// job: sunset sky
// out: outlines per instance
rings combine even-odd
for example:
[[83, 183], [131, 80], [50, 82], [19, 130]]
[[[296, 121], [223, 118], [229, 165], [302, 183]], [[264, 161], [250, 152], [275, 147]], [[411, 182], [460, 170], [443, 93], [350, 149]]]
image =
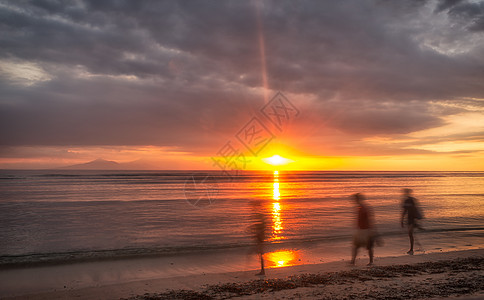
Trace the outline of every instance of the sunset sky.
[[[100, 159], [112, 160], [134, 169], [217, 169], [216, 160], [228, 159], [221, 154], [228, 144], [247, 159], [242, 169], [274, 169], [263, 160], [276, 154], [288, 160], [280, 169], [351, 170], [484, 170], [484, 1], [383, 1], [379, 0], [307, 1], [10, 1], [0, 0], [0, 168], [53, 168]], [[241, 142], [241, 135], [253, 121], [272, 134], [255, 153]], [[290, 109], [280, 129], [263, 110], [277, 94]]]

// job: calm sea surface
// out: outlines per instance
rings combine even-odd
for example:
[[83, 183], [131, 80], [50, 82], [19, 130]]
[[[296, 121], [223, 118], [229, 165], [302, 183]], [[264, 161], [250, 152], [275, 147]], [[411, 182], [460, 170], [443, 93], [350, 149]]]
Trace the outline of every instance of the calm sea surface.
[[379, 231], [388, 238], [402, 234], [399, 222], [401, 211], [401, 188], [410, 187], [419, 201], [425, 216], [423, 223], [428, 238], [438, 239], [441, 244], [456, 245], [460, 247], [484, 247], [484, 172], [305, 172], [283, 171], [277, 173], [267, 172], [245, 172], [232, 180], [216, 172], [154, 171], [4, 171], [0, 173], [0, 263], [44, 259], [51, 257], [62, 257], [67, 260], [79, 256], [103, 256], [187, 253], [215, 249], [229, 249], [249, 247], [253, 242], [249, 228], [255, 213], [265, 213], [269, 229], [267, 236], [271, 245], [304, 245], [345, 242], [349, 240], [354, 224], [355, 206], [348, 196], [357, 192], [364, 193], [374, 210]]

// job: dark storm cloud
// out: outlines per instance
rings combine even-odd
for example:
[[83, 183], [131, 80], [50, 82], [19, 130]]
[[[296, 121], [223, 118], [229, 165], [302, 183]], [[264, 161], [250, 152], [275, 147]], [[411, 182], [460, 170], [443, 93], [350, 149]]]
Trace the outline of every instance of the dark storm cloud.
[[484, 2], [469, 2], [461, 0], [441, 0], [437, 6], [436, 11], [439, 13], [443, 11], [446, 11], [448, 15], [452, 18], [456, 19], [467, 24], [466, 28], [471, 31], [480, 31], [484, 30]]
[[406, 106], [398, 106], [394, 104], [366, 107], [360, 102], [348, 107], [329, 123], [334, 126], [348, 132], [366, 134], [369, 132], [376, 134], [404, 134], [428, 128], [437, 127], [445, 124], [438, 116], [433, 116], [433, 113], [428, 111], [423, 105], [412, 105], [412, 110], [408, 111]]
[[[49, 75], [51, 79], [22, 85], [5, 71], [0, 76], [0, 143], [4, 145], [133, 145], [146, 144], [181, 147], [186, 150], [218, 147], [237, 131], [262, 104], [262, 95], [255, 89], [262, 86], [259, 34], [264, 36], [269, 88], [287, 93], [310, 95], [316, 100], [314, 108], [329, 126], [360, 135], [400, 134], [444, 125], [442, 117], [456, 112], [431, 110], [428, 103], [470, 97], [482, 98], [484, 91], [484, 61], [482, 57], [483, 45], [472, 45], [482, 29], [483, 4], [469, 1], [304, 1], [300, 2], [192, 1], [45, 1], [2, 1], [0, 7], [0, 61], [15, 63], [31, 62]], [[431, 29], [432, 20], [440, 17], [448, 13], [450, 23], [442, 25], [446, 35], [439, 39], [440, 30]], [[445, 53], [448, 40], [467, 50], [452, 54]]]
[[482, 2], [480, 3], [462, 3], [451, 8], [448, 12], [450, 16], [464, 20], [468, 22], [468, 29], [471, 31], [484, 31], [484, 3]]
[[436, 11], [436, 12], [440, 12], [448, 9], [456, 5], [457, 4], [461, 3], [464, 0], [442, 0], [437, 4]]
[[[232, 92], [224, 92], [203, 88], [194, 88], [185, 91], [166, 87], [160, 88], [153, 85], [138, 85], [128, 82], [121, 85], [116, 81], [105, 79], [94, 79], [95, 82], [72, 79], [68, 80], [66, 74], [62, 82], [54, 81], [36, 89], [38, 93], [35, 97], [28, 94], [17, 96], [22, 99], [29, 98], [7, 106], [0, 112], [2, 144], [6, 144], [23, 145], [84, 145], [88, 142], [92, 145], [180, 145], [189, 150], [196, 148], [200, 151], [209, 144], [216, 144], [222, 137], [235, 132], [237, 128], [225, 118], [213, 118], [213, 116], [230, 114], [232, 118], [248, 118], [247, 111], [234, 109], [245, 99]], [[84, 92], [71, 93], [73, 89]], [[195, 99], [190, 102], [185, 99]]]

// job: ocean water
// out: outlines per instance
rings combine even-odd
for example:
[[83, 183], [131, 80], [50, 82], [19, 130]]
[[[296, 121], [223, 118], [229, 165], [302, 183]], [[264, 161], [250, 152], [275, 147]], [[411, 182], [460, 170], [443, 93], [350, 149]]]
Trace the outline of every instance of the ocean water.
[[[218, 251], [247, 250], [254, 244], [250, 227], [256, 214], [264, 213], [267, 224], [268, 259], [273, 261], [273, 266], [303, 263], [294, 253], [301, 249], [332, 249], [336, 252], [348, 246], [354, 228], [355, 206], [349, 195], [358, 192], [364, 193], [374, 211], [378, 230], [387, 241], [406, 241], [400, 225], [402, 188], [412, 188], [425, 216], [422, 224], [427, 231], [418, 234], [427, 251], [479, 248], [484, 247], [484, 172], [347, 172], [245, 171], [233, 179], [215, 171], [16, 171], [1, 170], [0, 175], [0, 265], [46, 261], [67, 262], [79, 259], [179, 255]], [[386, 243], [385, 248], [390, 249], [395, 243]]]

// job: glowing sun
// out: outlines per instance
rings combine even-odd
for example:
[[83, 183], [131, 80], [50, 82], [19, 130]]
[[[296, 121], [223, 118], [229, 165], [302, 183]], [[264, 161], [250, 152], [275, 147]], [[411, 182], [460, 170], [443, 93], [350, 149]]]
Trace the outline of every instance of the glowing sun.
[[291, 159], [289, 159], [282, 157], [279, 155], [273, 155], [272, 157], [264, 158], [262, 160], [267, 163], [275, 166], [287, 164], [293, 162]]

